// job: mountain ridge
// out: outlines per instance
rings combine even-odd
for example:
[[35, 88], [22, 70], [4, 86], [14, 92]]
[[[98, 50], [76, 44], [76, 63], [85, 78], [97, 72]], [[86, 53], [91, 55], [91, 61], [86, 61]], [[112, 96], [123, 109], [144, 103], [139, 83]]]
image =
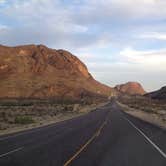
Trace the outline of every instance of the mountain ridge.
[[12, 47], [0, 45], [0, 80], [1, 78], [0, 87], [0, 97], [31, 97], [48, 98], [52, 97], [63, 98], [65, 97], [70, 98], [80, 98], [87, 95], [94, 95], [109, 96], [113, 88], [107, 86], [95, 80], [88, 70], [85, 64], [81, 61], [75, 56], [69, 52], [65, 50], [60, 49], [58, 50], [49, 48], [43, 45], [35, 45], [24, 45]]
[[164, 100], [166, 100], [166, 86], [164, 86], [158, 90], [148, 93], [147, 93], [144, 95], [153, 99]]

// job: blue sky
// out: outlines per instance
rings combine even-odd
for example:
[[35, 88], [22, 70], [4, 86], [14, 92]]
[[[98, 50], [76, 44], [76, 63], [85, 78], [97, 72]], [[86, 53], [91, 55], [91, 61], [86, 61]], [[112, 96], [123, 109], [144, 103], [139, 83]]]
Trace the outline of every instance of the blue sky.
[[96, 79], [111, 86], [129, 81], [139, 81], [147, 91], [158, 89], [166, 84], [166, 0], [89, 0], [17, 0], [0, 0], [0, 44], [15, 46], [13, 45], [32, 44], [43, 44], [56, 49], [62, 48], [70, 51], [77, 56], [84, 62], [85, 62], [89, 70]]

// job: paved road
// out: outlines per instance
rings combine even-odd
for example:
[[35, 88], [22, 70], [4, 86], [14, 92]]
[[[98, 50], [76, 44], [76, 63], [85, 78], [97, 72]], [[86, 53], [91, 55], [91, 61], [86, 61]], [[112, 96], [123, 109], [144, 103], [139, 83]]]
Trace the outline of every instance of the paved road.
[[166, 166], [166, 131], [132, 117], [122, 112], [116, 103], [112, 102], [104, 107], [86, 115], [52, 125], [22, 132], [4, 137], [0, 137], [0, 166], [73, 166]]

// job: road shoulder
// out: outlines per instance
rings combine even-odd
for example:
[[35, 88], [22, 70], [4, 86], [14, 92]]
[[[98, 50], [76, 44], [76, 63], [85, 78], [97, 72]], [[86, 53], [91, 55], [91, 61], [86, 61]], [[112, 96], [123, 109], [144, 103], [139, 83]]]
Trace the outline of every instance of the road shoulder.
[[118, 106], [125, 112], [128, 114], [129, 114], [146, 122], [150, 123], [159, 127], [163, 129], [166, 129], [166, 122], [162, 121], [163, 120], [159, 117], [155, 115], [157, 114], [149, 113], [145, 112], [134, 108], [132, 108], [126, 105], [119, 102], [117, 102]]

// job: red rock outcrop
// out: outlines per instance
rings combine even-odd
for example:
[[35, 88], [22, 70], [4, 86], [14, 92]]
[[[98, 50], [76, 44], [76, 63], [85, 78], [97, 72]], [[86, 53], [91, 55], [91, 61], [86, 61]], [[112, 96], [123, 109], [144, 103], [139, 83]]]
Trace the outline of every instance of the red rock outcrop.
[[32, 97], [46, 98], [53, 97], [61, 97], [76, 98], [80, 98], [85, 92], [99, 95], [108, 96], [113, 89], [96, 81], [88, 71], [87, 67], [75, 56], [68, 52], [69, 51], [50, 49], [43, 45], [30, 45], [11, 47], [4, 46], [0, 45], [0, 97], [11, 97], [15, 98], [19, 97], [23, 97], [27, 98]]
[[118, 85], [116, 86], [115, 89], [120, 92], [123, 93], [131, 95], [137, 95], [135, 94], [140, 95], [144, 95], [146, 93], [144, 89], [143, 88], [140, 83], [136, 82], [129, 82], [124, 84]]

